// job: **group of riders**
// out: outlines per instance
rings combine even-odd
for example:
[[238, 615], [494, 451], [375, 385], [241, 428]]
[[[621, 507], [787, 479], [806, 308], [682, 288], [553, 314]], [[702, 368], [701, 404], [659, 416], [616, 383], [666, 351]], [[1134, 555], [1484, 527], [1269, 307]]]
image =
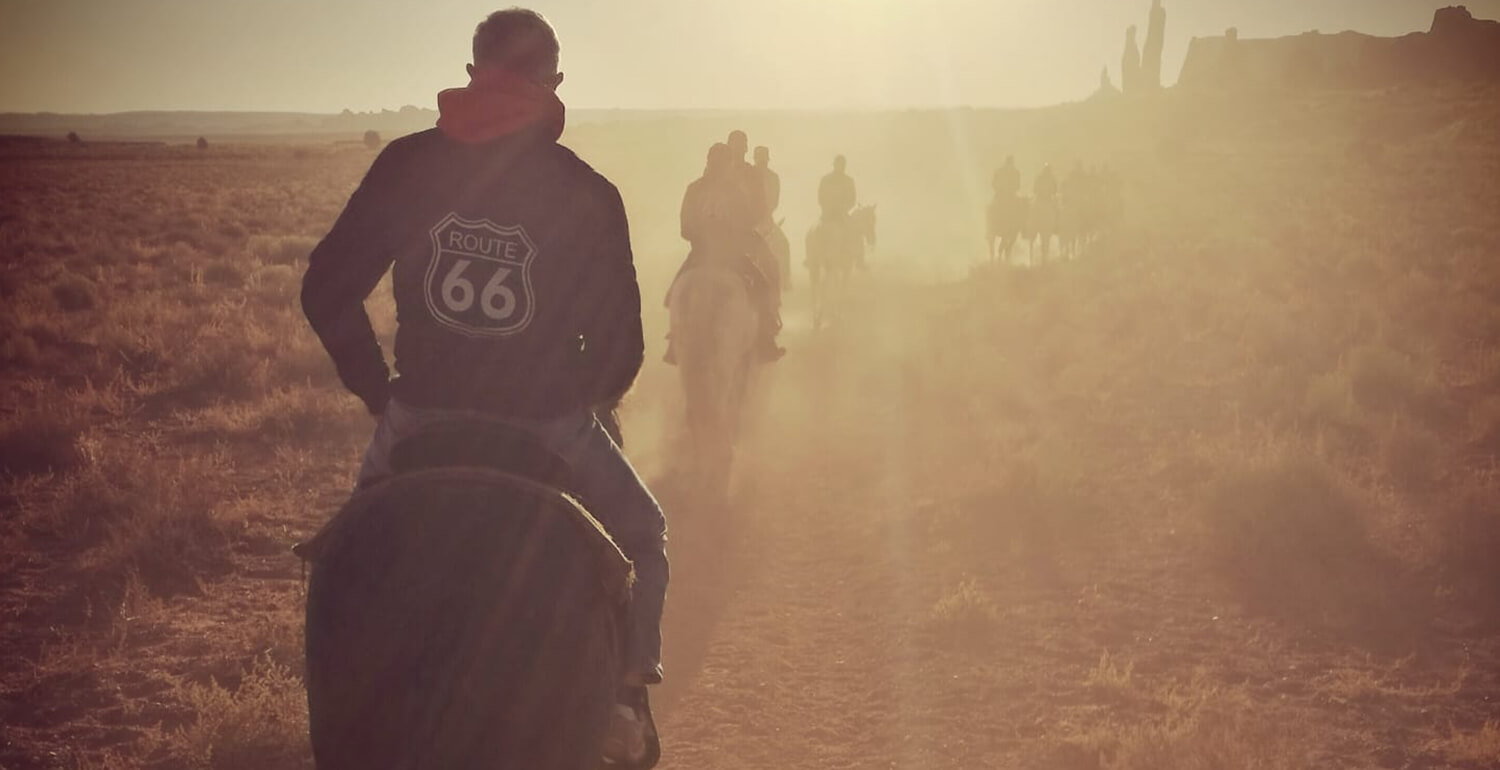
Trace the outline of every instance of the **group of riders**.
[[1034, 180], [1031, 197], [1021, 196], [1021, 176], [1012, 155], [1007, 157], [1003, 165], [996, 171], [992, 180], [993, 198], [988, 211], [988, 244], [992, 260], [1007, 261], [1014, 245], [1021, 240], [1029, 242], [1034, 262], [1037, 257], [1035, 250], [1040, 242], [1042, 260], [1050, 256], [1052, 236], [1058, 237], [1061, 255], [1074, 258], [1117, 223], [1123, 209], [1123, 193], [1120, 176], [1107, 164], [1099, 168], [1087, 168], [1079, 161], [1063, 180], [1058, 179], [1050, 163], [1044, 165]]
[[[780, 201], [781, 183], [779, 175], [770, 167], [770, 150], [764, 146], [754, 148], [753, 163], [746, 160], [750, 145], [746, 132], [734, 129], [723, 142], [710, 146], [703, 174], [688, 185], [680, 208], [681, 235], [691, 248], [678, 274], [678, 279], [691, 268], [710, 265], [730, 269], [742, 276], [760, 312], [760, 331], [755, 355], [764, 363], [779, 360], [786, 352], [775, 340], [781, 328], [780, 307], [782, 291], [792, 287], [790, 244], [776, 215]], [[856, 184], [848, 174], [844, 156], [835, 157], [832, 169], [819, 184], [820, 229], [843, 234], [857, 202]], [[676, 351], [670, 340], [664, 361], [676, 364]], [[816, 255], [809, 253], [807, 266], [817, 274]], [[676, 278], [666, 298], [669, 305], [677, 282]]]
[[[382, 151], [326, 236], [310, 254], [301, 292], [302, 307], [342, 381], [378, 422], [357, 478], [361, 500], [378, 499], [386, 482], [411, 471], [402, 450], [458, 425], [471, 432], [458, 466], [504, 465], [484, 483], [520, 491], [505, 462], [483, 451], [487, 432], [520, 436], [566, 468], [565, 492], [588, 505], [587, 528], [605, 530], [635, 575], [617, 637], [608, 646], [618, 657], [600, 664], [598, 680], [548, 699], [496, 705], [505, 687], [416, 681], [403, 665], [345, 666], [344, 650], [309, 658], [310, 720], [318, 766], [368, 767], [343, 758], [378, 736], [402, 746], [387, 768], [440, 746], [488, 745], [498, 721], [522, 713], [552, 720], [550, 735], [519, 738], [464, 766], [491, 766], [498, 757], [528, 766], [557, 766], [512, 757], [504, 752], [571, 746], [619, 770], [649, 770], [661, 753], [646, 689], [662, 681], [660, 624], [669, 580], [664, 512], [623, 451], [623, 439], [605, 417], [630, 389], [642, 367], [645, 349], [640, 296], [624, 203], [616, 186], [560, 143], [567, 113], [556, 90], [563, 81], [556, 30], [535, 11], [512, 7], [488, 15], [474, 31], [468, 85], [440, 92], [437, 127], [394, 141]], [[688, 186], [681, 206], [681, 234], [691, 247], [682, 272], [713, 277], [712, 285], [746, 286], [746, 292], [725, 292], [744, 313], [735, 314], [735, 369], [748, 359], [779, 360], [780, 293], [791, 281], [789, 249], [776, 214], [782, 188], [766, 147], [756, 147], [751, 164], [747, 134], [737, 130], [709, 150], [703, 175]], [[1120, 182], [1111, 170], [1076, 169], [1061, 182], [1044, 166], [1026, 198], [1013, 159], [995, 174], [990, 233], [1009, 249], [1018, 235], [1061, 237], [1066, 252], [1104, 233], [1120, 213]], [[856, 189], [841, 155], [819, 185], [820, 221], [807, 233], [807, 262], [816, 306], [825, 303], [874, 241], [874, 206], [856, 206]], [[363, 302], [388, 273], [398, 312], [391, 366]], [[713, 309], [719, 294], [692, 290], [710, 282], [682, 279], [672, 289]], [[404, 714], [458, 714], [476, 702], [484, 708], [436, 728]], [[533, 670], [517, 665], [534, 684], [567, 676], [562, 667]], [[695, 372], [696, 338], [683, 332], [684, 375]], [[432, 632], [414, 621], [410, 649], [425, 650]], [[320, 727], [336, 717], [361, 727], [349, 737]], [[413, 689], [453, 706], [423, 711]], [[475, 642], [503, 655], [504, 633]], [[593, 650], [565, 633], [546, 643]], [[444, 595], [463, 602], [468, 586], [447, 586]], [[578, 613], [603, 612], [603, 601], [573, 608]], [[462, 454], [432, 452], [439, 467]], [[366, 707], [391, 701], [378, 721]], [[549, 608], [535, 617], [563, 617]]]

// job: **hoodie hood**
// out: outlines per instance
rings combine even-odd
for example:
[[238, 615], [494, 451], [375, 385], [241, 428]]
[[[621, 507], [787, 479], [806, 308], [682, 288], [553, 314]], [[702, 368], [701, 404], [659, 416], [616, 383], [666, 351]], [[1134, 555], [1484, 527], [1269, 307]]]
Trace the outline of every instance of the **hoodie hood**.
[[441, 91], [437, 97], [440, 116], [436, 125], [443, 134], [457, 141], [472, 144], [483, 143], [509, 136], [534, 128], [549, 141], [556, 141], [561, 135], [565, 122], [565, 108], [555, 91], [508, 69], [475, 69], [469, 86]]

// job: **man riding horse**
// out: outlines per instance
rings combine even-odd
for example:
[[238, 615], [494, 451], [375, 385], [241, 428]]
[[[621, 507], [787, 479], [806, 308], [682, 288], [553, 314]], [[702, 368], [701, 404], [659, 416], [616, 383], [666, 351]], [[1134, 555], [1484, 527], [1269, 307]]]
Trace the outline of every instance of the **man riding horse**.
[[993, 197], [987, 209], [987, 257], [1007, 263], [1013, 244], [1026, 224], [1027, 202], [1020, 197], [1021, 177], [1013, 156], [1007, 156], [1003, 165], [996, 170], [992, 178]]
[[1059, 191], [1057, 180], [1050, 163], [1044, 165], [1034, 182], [1033, 189], [1034, 198], [1039, 204], [1044, 203], [1055, 202]]
[[[681, 275], [699, 264], [716, 264], [742, 275], [752, 296], [760, 310], [760, 334], [756, 354], [763, 363], [779, 360], [786, 352], [775, 341], [781, 327], [779, 308], [780, 301], [776, 278], [778, 271], [763, 228], [771, 221], [765, 202], [764, 186], [759, 173], [743, 160], [748, 142], [743, 131], [733, 131], [728, 142], [716, 144], [710, 148], [703, 176], [688, 185], [680, 213], [682, 238], [690, 243], [691, 249], [667, 293], [668, 305]], [[669, 345], [663, 361], [676, 365], [675, 343], [669, 335]]]
[[790, 246], [780, 223], [775, 218], [775, 213], [779, 206], [781, 183], [779, 175], [770, 168], [770, 150], [764, 146], [757, 146], [754, 151], [754, 169], [759, 179], [764, 197], [764, 211], [766, 218], [760, 225], [766, 237], [777, 263], [779, 290], [790, 291], [793, 287], [793, 280], [790, 268]]
[[1033, 198], [1028, 229], [1034, 239], [1040, 239], [1041, 253], [1043, 260], [1050, 255], [1052, 237], [1058, 234], [1060, 209], [1059, 198], [1059, 183], [1049, 162], [1043, 166], [1033, 184]]
[[1008, 155], [1003, 166], [996, 171], [992, 181], [992, 189], [997, 200], [1010, 200], [1019, 195], [1021, 184], [1021, 176], [1015, 164], [1014, 157]]
[[[846, 172], [846, 158], [842, 155], [837, 155], [833, 162], [833, 170], [822, 178], [819, 185], [818, 196], [821, 224], [835, 232], [841, 244], [858, 237], [849, 223], [850, 214], [857, 203], [857, 193], [854, 181]], [[863, 251], [856, 251], [856, 266], [864, 268]]]
[[780, 192], [780, 176], [769, 167], [770, 159], [770, 153], [769, 148], [762, 146], [757, 146], [754, 152], [754, 169], [760, 180], [764, 198], [764, 211], [768, 220], [772, 220], [775, 212], [779, 206]]
[[[401, 441], [443, 420], [501, 420], [529, 434], [571, 466], [572, 488], [635, 566], [625, 672], [605, 748], [606, 759], [624, 768], [642, 762], [654, 734], [645, 687], [660, 681], [660, 622], [668, 578], [664, 514], [595, 414], [597, 406], [616, 403], [630, 389], [643, 360], [640, 299], [624, 207], [617, 188], [558, 142], [564, 123], [558, 41], [551, 25], [533, 10], [513, 9], [492, 13], [474, 31], [469, 85], [440, 92], [438, 127], [394, 141], [379, 155], [331, 230], [311, 253], [301, 295], [303, 309], [345, 384], [379, 421], [358, 476], [361, 487], [392, 474], [392, 450]], [[395, 336], [395, 379], [390, 374], [363, 302], [393, 264], [393, 289], [400, 323]]]
[[[741, 189], [753, 232], [748, 240], [749, 256], [762, 275], [767, 279], [772, 296], [763, 298], [772, 300], [772, 313], [778, 320], [771, 330], [770, 345], [774, 347], [774, 333], [780, 329], [779, 318], [779, 307], [781, 280], [779, 265], [770, 245], [770, 236], [775, 226], [772, 216], [774, 207], [771, 203], [765, 177], [760, 168], [747, 162], [746, 157], [749, 150], [748, 137], [744, 131], [734, 130], [726, 137], [731, 156], [731, 177]], [[779, 179], [777, 193], [779, 199]], [[771, 353], [769, 348], [763, 352]]]

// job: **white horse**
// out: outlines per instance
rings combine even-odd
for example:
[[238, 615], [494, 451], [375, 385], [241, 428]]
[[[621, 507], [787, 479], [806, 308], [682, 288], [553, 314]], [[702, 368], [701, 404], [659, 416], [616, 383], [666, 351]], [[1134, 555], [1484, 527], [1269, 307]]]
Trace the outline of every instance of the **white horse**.
[[863, 267], [866, 248], [876, 244], [876, 206], [868, 205], [855, 208], [843, 222], [819, 222], [806, 235], [806, 265], [809, 271], [812, 296], [814, 329], [821, 328], [830, 316], [834, 314], [849, 276], [856, 265]]
[[726, 495], [735, 446], [739, 438], [747, 395], [758, 367], [754, 349], [760, 324], [759, 311], [751, 296], [745, 277], [730, 267], [705, 264], [690, 268], [678, 278], [668, 302], [671, 332], [684, 393], [692, 475], [709, 494]]

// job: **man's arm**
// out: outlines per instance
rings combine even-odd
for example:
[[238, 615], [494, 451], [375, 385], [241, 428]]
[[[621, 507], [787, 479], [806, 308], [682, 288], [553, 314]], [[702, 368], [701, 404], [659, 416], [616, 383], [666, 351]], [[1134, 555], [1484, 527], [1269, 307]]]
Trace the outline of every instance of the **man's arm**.
[[598, 379], [596, 403], [613, 404], [623, 397], [635, 381], [644, 360], [644, 341], [641, 316], [641, 301], [630, 242], [627, 218], [618, 191], [611, 186], [596, 214], [598, 221], [592, 224], [597, 233], [594, 244], [592, 285], [596, 287], [597, 296], [583, 307], [591, 314], [586, 327], [585, 349], [591, 364], [590, 369]]
[[392, 263], [391, 245], [385, 225], [389, 217], [386, 201], [391, 193], [391, 150], [389, 146], [376, 160], [332, 228], [311, 253], [301, 292], [301, 306], [312, 328], [335, 363], [337, 373], [346, 387], [362, 400], [371, 414], [382, 414], [389, 396], [389, 371], [363, 303]]

